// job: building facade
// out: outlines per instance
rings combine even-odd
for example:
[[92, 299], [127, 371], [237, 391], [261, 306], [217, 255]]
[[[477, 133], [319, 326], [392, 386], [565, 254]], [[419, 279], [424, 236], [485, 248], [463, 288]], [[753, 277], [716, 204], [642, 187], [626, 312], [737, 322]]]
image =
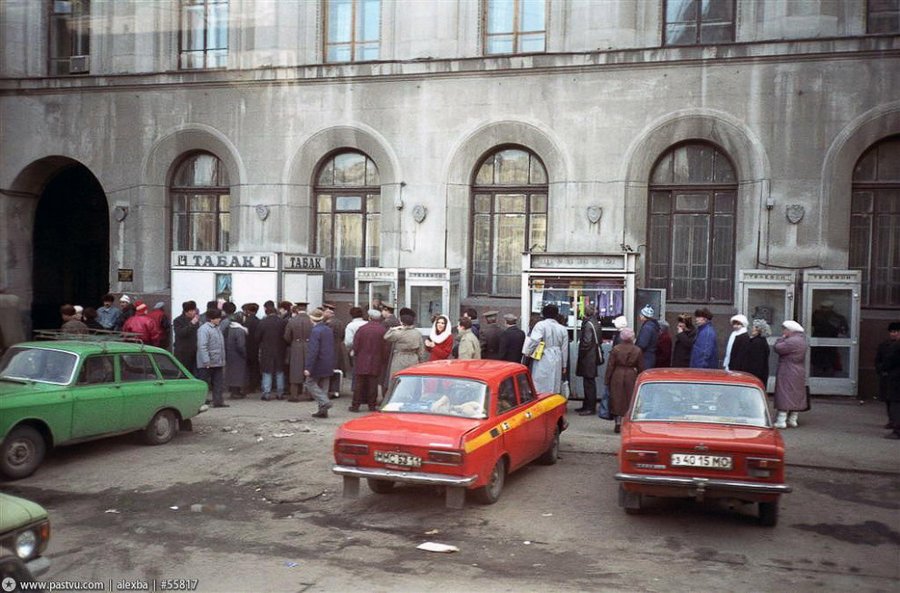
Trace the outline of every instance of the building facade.
[[315, 253], [327, 256], [326, 295], [349, 303], [355, 267], [460, 268], [460, 299], [480, 307], [519, 309], [521, 253], [637, 253], [637, 285], [666, 289], [669, 312], [709, 305], [726, 320], [739, 304], [739, 270], [860, 270], [861, 380], [871, 382], [871, 352], [900, 305], [900, 8], [889, 0], [537, 0], [8, 0], [0, 5], [0, 230], [4, 251], [0, 282], [44, 326], [62, 302], [95, 303], [106, 290], [164, 297], [170, 294], [172, 250]]

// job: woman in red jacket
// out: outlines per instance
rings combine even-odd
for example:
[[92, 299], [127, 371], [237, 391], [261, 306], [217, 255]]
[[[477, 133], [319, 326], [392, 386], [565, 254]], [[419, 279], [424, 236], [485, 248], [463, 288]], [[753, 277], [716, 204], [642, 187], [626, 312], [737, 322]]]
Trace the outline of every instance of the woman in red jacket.
[[425, 341], [426, 348], [430, 353], [430, 361], [447, 359], [450, 355], [453, 347], [452, 330], [448, 318], [443, 315], [438, 315], [435, 320], [429, 337]]

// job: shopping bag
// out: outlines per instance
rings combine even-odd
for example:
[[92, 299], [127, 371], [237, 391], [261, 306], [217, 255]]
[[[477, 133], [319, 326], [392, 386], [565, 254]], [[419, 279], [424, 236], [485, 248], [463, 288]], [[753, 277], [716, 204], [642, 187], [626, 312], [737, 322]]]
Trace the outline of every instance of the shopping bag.
[[541, 360], [543, 355], [545, 346], [545, 341], [541, 340], [535, 349], [531, 356], [534, 360]]

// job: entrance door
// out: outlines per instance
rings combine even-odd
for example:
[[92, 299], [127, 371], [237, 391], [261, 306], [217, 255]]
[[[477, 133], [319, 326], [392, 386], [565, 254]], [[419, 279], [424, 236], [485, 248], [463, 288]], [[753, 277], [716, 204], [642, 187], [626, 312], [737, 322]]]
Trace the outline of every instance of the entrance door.
[[33, 238], [33, 281], [32, 328], [37, 329], [52, 329], [61, 326], [59, 307], [64, 304], [98, 307], [109, 288], [109, 212], [106, 197], [97, 179], [82, 165], [74, 165], [63, 170], [50, 180], [43, 192], [36, 210]]

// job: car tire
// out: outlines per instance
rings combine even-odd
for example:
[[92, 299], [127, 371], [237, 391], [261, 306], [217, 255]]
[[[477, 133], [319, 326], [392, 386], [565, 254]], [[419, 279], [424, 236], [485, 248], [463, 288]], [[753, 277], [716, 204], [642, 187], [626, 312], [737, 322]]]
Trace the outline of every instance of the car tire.
[[552, 465], [556, 464], [559, 456], [560, 434], [559, 429], [556, 427], [554, 436], [548, 448], [537, 460], [541, 465]]
[[367, 482], [369, 489], [378, 494], [390, 494], [394, 489], [394, 481], [369, 478], [368, 477]]
[[486, 485], [475, 490], [475, 494], [476, 500], [482, 504], [488, 505], [496, 503], [499, 499], [505, 482], [506, 470], [506, 462], [504, 458], [500, 458], [496, 463], [492, 471], [488, 482]]
[[761, 526], [770, 527], [777, 526], [779, 511], [777, 500], [776, 502], [762, 502], [758, 503], [758, 521]]
[[178, 431], [178, 420], [173, 410], [165, 409], [156, 413], [144, 430], [144, 441], [150, 445], [162, 445], [172, 440]]
[[46, 443], [43, 436], [34, 428], [30, 426], [19, 426], [8, 433], [0, 452], [0, 473], [10, 479], [19, 479], [24, 478], [34, 473], [43, 461], [46, 451]]

